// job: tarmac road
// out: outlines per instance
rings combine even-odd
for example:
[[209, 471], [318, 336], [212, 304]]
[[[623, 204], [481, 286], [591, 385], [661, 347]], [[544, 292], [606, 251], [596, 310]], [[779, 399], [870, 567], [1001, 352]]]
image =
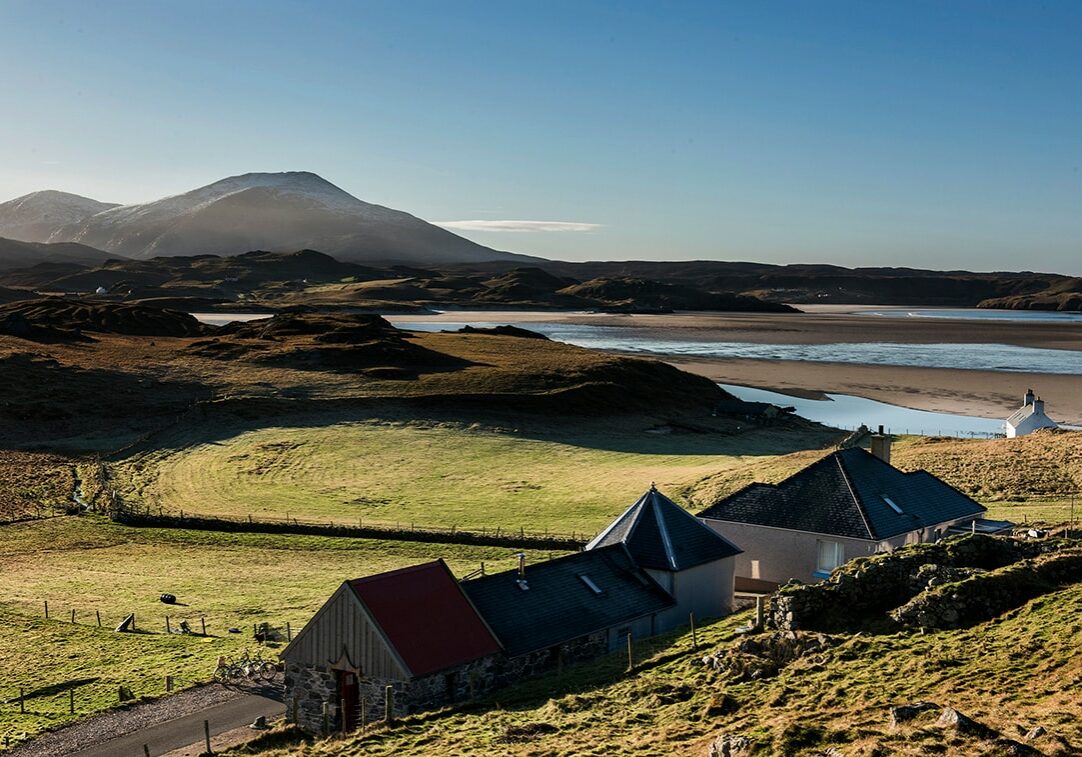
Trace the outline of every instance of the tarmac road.
[[156, 724], [69, 754], [68, 757], [145, 757], [143, 746], [147, 744], [153, 757], [196, 743], [201, 743], [204, 738], [204, 720], [209, 721], [211, 736], [252, 723], [260, 715], [266, 716], [269, 721], [284, 715], [284, 706], [281, 701], [257, 694], [249, 694], [207, 708], [179, 718]]

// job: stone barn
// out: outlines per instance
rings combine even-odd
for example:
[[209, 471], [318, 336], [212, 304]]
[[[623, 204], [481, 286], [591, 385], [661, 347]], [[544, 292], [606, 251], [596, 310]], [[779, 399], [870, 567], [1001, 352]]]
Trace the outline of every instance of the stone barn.
[[501, 649], [498, 641], [477, 613], [444, 561], [436, 561], [344, 582], [280, 655], [285, 662], [287, 718], [315, 734], [330, 730], [354, 730], [363, 718], [370, 721], [384, 718], [386, 686], [394, 687], [393, 710], [396, 716], [467, 697], [471, 683], [485, 676]]
[[392, 715], [399, 716], [465, 700], [531, 676], [623, 648], [629, 639], [645, 638], [688, 623], [691, 614], [701, 620], [730, 613], [733, 599], [734, 561], [739, 549], [652, 488], [581, 552], [528, 565], [521, 553], [517, 569], [457, 581], [442, 560], [344, 582], [284, 651], [287, 719], [310, 732], [351, 731], [364, 721], [384, 718], [388, 686], [392, 691]]

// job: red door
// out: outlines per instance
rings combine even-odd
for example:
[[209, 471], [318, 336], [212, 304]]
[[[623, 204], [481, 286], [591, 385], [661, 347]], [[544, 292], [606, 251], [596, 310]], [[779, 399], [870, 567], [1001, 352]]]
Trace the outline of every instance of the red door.
[[346, 671], [337, 671], [338, 681], [339, 705], [342, 709], [341, 724], [344, 732], [355, 731], [359, 724], [359, 709], [360, 705], [359, 698], [359, 683], [355, 673]]

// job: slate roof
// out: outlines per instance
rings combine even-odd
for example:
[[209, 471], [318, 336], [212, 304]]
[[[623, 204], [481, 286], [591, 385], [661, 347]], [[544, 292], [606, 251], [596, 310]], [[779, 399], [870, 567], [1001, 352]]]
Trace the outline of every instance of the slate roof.
[[[526, 591], [519, 587], [519, 571], [513, 570], [461, 582], [461, 587], [511, 657], [557, 645], [585, 635], [620, 625], [671, 607], [676, 603], [653, 579], [636, 565], [622, 544], [526, 565], [525, 569]], [[583, 578], [587, 577], [601, 592], [597, 594]]]
[[500, 645], [465, 595], [448, 567], [442, 559], [347, 582], [415, 677], [419, 677], [480, 658], [499, 651]]
[[647, 492], [586, 546], [586, 550], [623, 543], [637, 564], [644, 568], [678, 571], [738, 554], [743, 551], [652, 487]]
[[[852, 448], [835, 452], [776, 485], [753, 483], [699, 513], [699, 517], [723, 521], [745, 523], [823, 534], [874, 540], [879, 540], [985, 512], [984, 507], [926, 471], [902, 472], [862, 449]], [[902, 513], [895, 512], [886, 499], [894, 503]]]

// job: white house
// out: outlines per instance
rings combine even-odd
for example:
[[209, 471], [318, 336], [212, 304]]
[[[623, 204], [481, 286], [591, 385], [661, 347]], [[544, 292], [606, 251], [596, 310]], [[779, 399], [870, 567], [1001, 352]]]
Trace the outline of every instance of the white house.
[[1055, 429], [1059, 426], [1045, 414], [1044, 401], [1035, 395], [1032, 389], [1028, 389], [1024, 397], [1023, 406], [1014, 412], [1006, 421], [1006, 434], [1008, 438], [1013, 438], [1026, 435], [1040, 429], [1050, 428]]

